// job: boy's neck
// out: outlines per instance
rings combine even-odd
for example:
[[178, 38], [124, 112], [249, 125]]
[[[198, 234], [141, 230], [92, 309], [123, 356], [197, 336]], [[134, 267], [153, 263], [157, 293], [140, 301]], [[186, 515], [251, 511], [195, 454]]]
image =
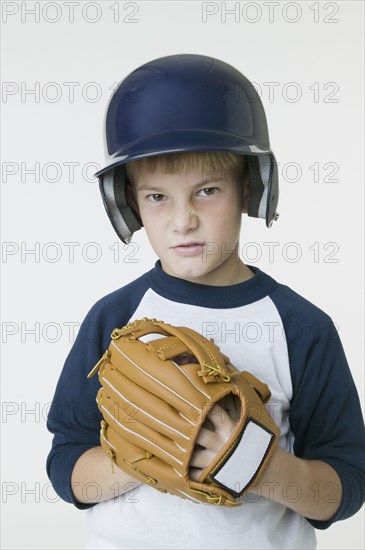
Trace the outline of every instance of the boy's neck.
[[[220, 265], [219, 273], [215, 270], [204, 276], [191, 278], [187, 277], [180, 277], [185, 280], [194, 283], [215, 286], [229, 286], [242, 283], [254, 277], [255, 273], [238, 258], [234, 262], [231, 258], [226, 264], [224, 270]], [[163, 271], [168, 274], [180, 278], [175, 274], [166, 269], [161, 262], [161, 266]]]
[[227, 286], [242, 283], [254, 277], [255, 275], [253, 271], [248, 267], [239, 259], [236, 263], [230, 266], [232, 269], [225, 273], [224, 281], [220, 283], [222, 286]]

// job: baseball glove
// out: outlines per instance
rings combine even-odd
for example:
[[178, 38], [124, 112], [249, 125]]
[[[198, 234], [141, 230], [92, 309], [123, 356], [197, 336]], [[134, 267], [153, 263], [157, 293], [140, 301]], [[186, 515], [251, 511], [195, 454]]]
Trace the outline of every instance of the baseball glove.
[[[97, 395], [97, 402], [102, 415], [100, 442], [106, 453], [117, 466], [130, 475], [165, 493], [169, 493], [198, 502], [217, 505], [234, 506], [243, 503], [239, 498], [260, 477], [278, 442], [279, 430], [264, 406], [271, 396], [268, 386], [249, 373], [237, 371], [214, 343], [190, 328], [174, 326], [155, 319], [145, 318], [131, 322], [122, 328], [113, 330], [110, 345], [88, 376], [92, 376], [98, 371], [101, 386]], [[190, 462], [199, 433], [211, 409], [218, 403], [233, 416], [236, 410], [236, 426], [230, 438], [209, 466], [202, 471], [197, 482], [189, 476]], [[184, 359], [178, 364], [177, 357]]]

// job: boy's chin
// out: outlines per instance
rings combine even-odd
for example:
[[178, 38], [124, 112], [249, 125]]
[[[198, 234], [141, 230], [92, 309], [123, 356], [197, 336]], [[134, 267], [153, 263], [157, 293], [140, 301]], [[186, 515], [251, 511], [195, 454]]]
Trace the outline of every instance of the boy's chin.
[[207, 261], [203, 262], [202, 258], [186, 258], [182, 261], [177, 261], [173, 263], [161, 261], [162, 268], [167, 274], [193, 282], [201, 283], [203, 284], [214, 278], [214, 272], [218, 266], [209, 265]]
[[[198, 266], [186, 265], [187, 264], [192, 264], [191, 260], [184, 262], [177, 262], [173, 264], [161, 263], [164, 271], [172, 275], [183, 278], [194, 277], [194, 278], [204, 276], [207, 272], [206, 267], [202, 266]], [[185, 265], [180, 264], [185, 263]]]

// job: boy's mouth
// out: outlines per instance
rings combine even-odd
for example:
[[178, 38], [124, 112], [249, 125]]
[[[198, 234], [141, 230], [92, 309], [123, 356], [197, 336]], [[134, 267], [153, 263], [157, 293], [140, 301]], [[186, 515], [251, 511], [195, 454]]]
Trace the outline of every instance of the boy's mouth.
[[175, 251], [180, 254], [186, 255], [190, 255], [201, 254], [203, 249], [204, 243], [194, 241], [186, 243], [181, 243], [171, 248]]
[[179, 244], [173, 247], [173, 248], [186, 247], [201, 246], [204, 244], [200, 242], [191, 241], [193, 242], [183, 243]]

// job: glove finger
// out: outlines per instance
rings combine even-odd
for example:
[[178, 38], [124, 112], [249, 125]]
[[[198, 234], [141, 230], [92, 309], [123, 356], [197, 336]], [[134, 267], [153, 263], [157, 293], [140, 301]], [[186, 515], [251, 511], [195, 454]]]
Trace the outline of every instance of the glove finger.
[[101, 378], [107, 397], [113, 400], [118, 411], [118, 417], [120, 421], [127, 422], [126, 415], [130, 416], [129, 421], [138, 421], [167, 436], [177, 441], [180, 445], [184, 445], [188, 440], [193, 425], [180, 415], [178, 411], [162, 400], [129, 380], [117, 370], [107, 364]]
[[126, 440], [135, 445], [143, 448], [170, 464], [176, 467], [182, 467], [184, 461], [186, 450], [183, 446], [181, 446], [171, 439], [157, 432], [124, 412], [120, 413], [120, 407], [110, 398], [108, 399], [101, 389], [100, 391], [99, 397], [100, 409], [107, 423], [111, 426], [113, 430], [121, 432]]
[[[163, 361], [152, 351], [147, 347], [142, 347], [134, 341], [121, 343], [117, 340], [112, 342], [110, 347], [111, 355], [110, 362], [126, 377], [172, 406], [191, 421], [195, 422], [196, 417], [200, 412], [203, 404], [212, 397], [200, 379], [193, 385], [184, 371], [189, 365], [180, 367], [171, 361]], [[192, 365], [194, 371], [199, 370], [198, 366]], [[119, 349], [118, 344], [123, 345], [123, 349]]]
[[189, 493], [186, 479], [177, 469], [155, 455], [147, 459], [146, 451], [142, 448], [133, 444], [116, 432], [109, 426], [101, 440], [103, 445], [107, 449], [112, 448], [116, 457], [116, 463], [123, 471], [163, 492], [167, 492], [185, 498], [192, 500], [197, 500], [194, 496]]
[[[183, 498], [197, 502], [206, 502], [205, 498], [189, 490], [189, 484], [185, 478], [174, 468], [167, 464], [159, 458], [154, 456], [150, 459], [141, 460], [130, 467], [128, 473], [133, 476], [142, 476], [145, 483], [162, 492], [166, 492]], [[133, 466], [138, 468], [136, 472], [133, 471]], [[199, 485], [201, 488], [202, 484]]]
[[[178, 483], [180, 476], [172, 467], [153, 455], [149, 455], [146, 450], [131, 443], [125, 439], [110, 426], [108, 427], [101, 437], [101, 444], [106, 452], [111, 450], [116, 464], [119, 468], [138, 480], [155, 487], [163, 492], [172, 492], [172, 488]], [[170, 480], [171, 487], [170, 489], [164, 485], [160, 484], [159, 479], [165, 479], [166, 476]]]

